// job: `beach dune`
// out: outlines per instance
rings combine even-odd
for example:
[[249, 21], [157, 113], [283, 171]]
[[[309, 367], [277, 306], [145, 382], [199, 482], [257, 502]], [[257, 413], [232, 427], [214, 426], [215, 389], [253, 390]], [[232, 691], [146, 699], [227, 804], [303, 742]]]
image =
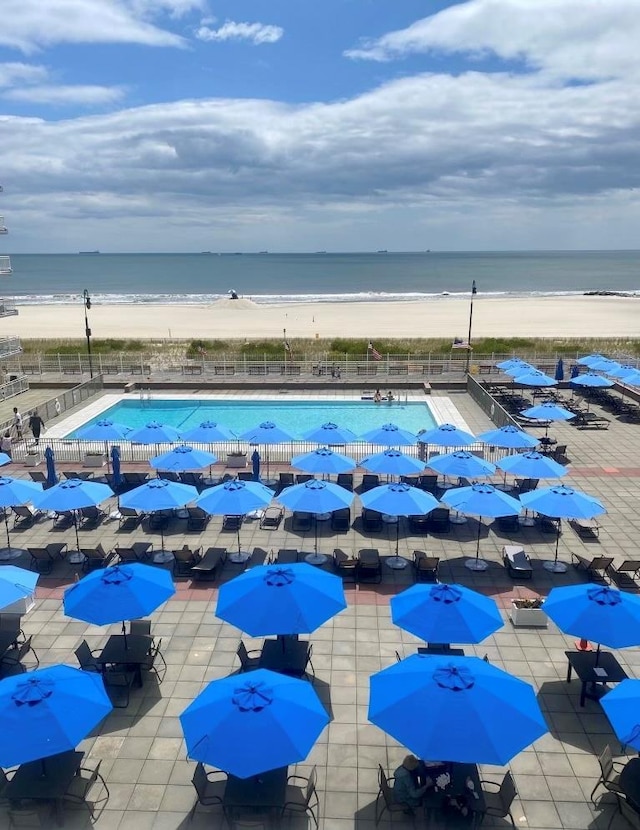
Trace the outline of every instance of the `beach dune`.
[[[89, 324], [95, 338], [137, 338], [153, 340], [202, 338], [207, 339], [252, 339], [281, 338], [285, 328], [288, 338], [366, 338], [374, 341], [380, 338], [466, 338], [469, 324], [469, 302], [462, 299], [443, 297], [431, 301], [279, 304], [265, 305], [246, 300], [221, 300], [213, 304], [191, 305], [160, 305], [150, 304], [106, 305], [94, 304], [89, 313]], [[571, 296], [567, 297], [513, 298], [475, 298], [473, 315], [473, 337], [614, 338], [640, 338], [640, 298]], [[26, 338], [82, 338], [84, 334], [84, 307], [72, 305], [27, 305], [19, 307], [19, 316], [2, 320], [5, 336], [17, 335]]]

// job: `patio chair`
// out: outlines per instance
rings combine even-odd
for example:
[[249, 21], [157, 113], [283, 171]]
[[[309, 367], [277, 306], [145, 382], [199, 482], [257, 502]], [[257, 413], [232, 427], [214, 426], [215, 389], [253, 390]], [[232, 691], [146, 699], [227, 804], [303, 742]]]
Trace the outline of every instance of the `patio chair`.
[[237, 531], [241, 527], [243, 519], [243, 515], [236, 515], [228, 514], [223, 516], [222, 530], [227, 531]]
[[3, 670], [16, 668], [22, 666], [22, 662], [29, 653], [33, 654], [36, 663], [36, 667], [40, 665], [38, 656], [32, 646], [32, 636], [29, 636], [24, 642], [7, 650], [0, 659], [0, 665]]
[[[316, 784], [317, 775], [315, 765], [311, 771], [308, 778], [295, 775], [288, 776], [285, 794], [285, 802], [282, 808], [281, 815], [283, 816], [288, 812], [311, 816], [316, 828], [318, 828], [318, 817], [317, 812], [319, 805], [319, 800], [317, 795]], [[300, 782], [300, 784], [293, 783]]]
[[24, 804], [15, 804], [7, 810], [6, 815], [8, 819], [8, 828], [40, 828], [44, 826], [41, 819], [40, 812], [34, 802], [28, 803]]
[[[619, 812], [633, 830], [640, 830], [640, 815], [637, 810], [630, 802], [624, 794], [616, 793]], [[614, 813], [609, 823], [608, 827], [610, 827], [616, 813]]]
[[158, 471], [157, 474], [158, 478], [169, 481], [175, 483], [180, 483], [180, 478], [179, 473], [171, 471]]
[[148, 525], [149, 531], [157, 531], [164, 530], [168, 525], [174, 515], [174, 509], [163, 509], [154, 511], [148, 515]]
[[366, 492], [380, 485], [379, 474], [364, 474], [362, 479], [361, 488], [362, 493]]
[[10, 632], [14, 637], [13, 643], [9, 644], [15, 646], [21, 644], [25, 639], [24, 633], [20, 626], [20, 617], [16, 614], [0, 614], [0, 632]]
[[438, 582], [438, 576], [440, 557], [432, 556], [425, 552], [420, 550], [414, 550], [413, 554], [414, 576], [416, 582]]
[[145, 662], [141, 664], [141, 670], [148, 673], [153, 672], [156, 676], [158, 683], [162, 683], [167, 670], [167, 664], [161, 652], [160, 648], [162, 644], [162, 638], [160, 638], [157, 643], [152, 643], [149, 653]]
[[277, 494], [287, 487], [295, 485], [295, 477], [293, 473], [289, 472], [280, 472], [279, 474], [277, 490]]
[[215, 579], [218, 569], [223, 567], [225, 563], [227, 555], [227, 549], [223, 547], [209, 547], [205, 552], [190, 569], [190, 575], [197, 580], [202, 579], [210, 580]]
[[197, 506], [186, 507], [188, 513], [187, 522], [187, 531], [203, 531], [207, 526], [211, 517], [209, 513]]
[[121, 507], [119, 509], [120, 517], [118, 531], [131, 531], [137, 528], [143, 519], [145, 514], [138, 511], [133, 508]]
[[128, 707], [130, 700], [130, 692], [136, 677], [136, 673], [121, 666], [107, 666], [103, 672], [102, 677], [105, 688], [113, 707], [124, 709]]
[[[104, 806], [109, 798], [109, 791], [104, 778], [100, 773], [101, 759], [93, 769], [81, 767], [73, 778], [63, 797], [64, 801], [80, 804], [87, 807], [92, 820], [96, 818], [96, 805], [100, 804], [104, 805], [97, 812], [101, 813]], [[90, 801], [88, 798], [90, 791], [97, 785], [102, 788], [102, 793], [100, 798], [95, 798], [95, 795]]]
[[521, 546], [513, 545], [508, 545], [503, 547], [502, 551], [503, 563], [509, 575], [513, 578], [530, 579], [533, 575], [533, 570], [531, 564], [530, 558]]
[[103, 510], [97, 506], [88, 506], [79, 510], [79, 516], [82, 529], [89, 529], [97, 527], [100, 523], [107, 515], [106, 511]]
[[202, 559], [201, 548], [193, 549], [186, 545], [182, 546], [184, 547], [172, 551], [174, 557], [173, 564], [173, 576], [189, 576], [193, 567]]
[[496, 521], [497, 527], [501, 532], [509, 534], [518, 533], [520, 532], [520, 524], [517, 516], [507, 516], [497, 517]]
[[102, 672], [102, 664], [97, 659], [86, 640], [83, 639], [79, 645], [75, 650], [74, 653], [82, 670], [100, 673]]
[[59, 543], [57, 544], [51, 544], [44, 547], [28, 547], [27, 549], [31, 557], [30, 568], [42, 574], [50, 574], [56, 561], [62, 559], [62, 553], [66, 547], [66, 543]]
[[438, 476], [435, 474], [421, 474], [419, 477], [419, 481], [418, 485], [419, 489], [423, 490], [432, 494], [436, 496], [438, 487], [437, 482]]
[[140, 562], [148, 562], [151, 552], [153, 549], [153, 544], [149, 542], [137, 542], [130, 546], [124, 547], [117, 544], [112, 553], [117, 554], [120, 564]]
[[450, 512], [449, 508], [442, 507], [435, 508], [427, 514], [427, 526], [428, 530], [434, 533], [448, 533], [450, 530]]
[[597, 556], [590, 559], [584, 557], [576, 553], [571, 553], [571, 559], [572, 563], [577, 570], [581, 569], [585, 570], [587, 576], [591, 579], [597, 578], [604, 579], [608, 576], [609, 569], [613, 566], [614, 557], [601, 556]]
[[180, 474], [180, 481], [185, 484], [195, 487], [200, 491], [204, 488], [204, 481], [202, 473], [190, 472], [184, 472]]
[[376, 582], [381, 582], [382, 576], [382, 567], [379, 553], [377, 549], [360, 549], [358, 553], [357, 576], [358, 581], [366, 579], [371, 579]]
[[349, 507], [345, 507], [332, 512], [331, 517], [331, 529], [336, 532], [348, 532], [351, 522], [351, 512]]
[[66, 480], [82, 480], [86, 481], [93, 478], [93, 471], [66, 471], [62, 473], [62, 474]]
[[500, 784], [491, 781], [481, 780], [481, 785], [487, 785], [497, 787], [496, 791], [487, 790], [483, 788], [483, 793], [485, 804], [485, 808], [482, 812], [482, 816], [491, 816], [497, 818], [504, 818], [508, 817], [515, 829], [515, 822], [511, 812], [511, 807], [517, 795], [517, 791], [512, 777], [511, 772], [507, 772]]
[[429, 523], [428, 516], [424, 514], [414, 514], [407, 517], [410, 532], [415, 535], [426, 535], [428, 531], [428, 525]]
[[311, 530], [313, 525], [313, 514], [305, 511], [294, 511], [292, 516], [291, 525], [291, 530], [299, 532], [306, 532]]
[[243, 641], [240, 642], [236, 653], [241, 665], [240, 671], [241, 673], [253, 670], [259, 668], [261, 656], [261, 650], [247, 650], [247, 649]]
[[345, 580], [351, 579], [355, 583], [357, 580], [357, 570], [358, 560], [350, 556], [340, 549], [336, 547], [333, 552], [333, 565], [337, 575], [341, 576]]
[[406, 806], [395, 801], [393, 795], [392, 789], [394, 778], [388, 777], [381, 765], [378, 765], [378, 776], [379, 790], [376, 798], [375, 807], [375, 822], [376, 826], [380, 823], [381, 819], [385, 812], [388, 812], [391, 816], [395, 814], [403, 814]]
[[352, 473], [338, 473], [336, 482], [338, 486], [340, 486], [349, 491], [352, 492], [354, 487], [354, 477]]
[[372, 533], [381, 532], [383, 528], [382, 515], [379, 511], [368, 508], [363, 508], [361, 514], [363, 530], [368, 533]]
[[303, 484], [311, 480], [315, 477], [311, 474], [304, 473], [302, 474], [298, 474], [295, 476], [296, 484]]
[[151, 636], [151, 620], [147, 619], [134, 619], [130, 621], [130, 634], [137, 636]]
[[95, 548], [80, 548], [80, 552], [85, 558], [82, 564], [82, 571], [89, 572], [94, 569], [107, 566], [111, 558], [115, 556], [114, 551], [105, 551], [102, 545], [98, 544]]
[[277, 529], [281, 522], [285, 511], [281, 508], [276, 506], [268, 507], [263, 511], [260, 521], [260, 529]]
[[595, 804], [593, 797], [598, 788], [602, 786], [607, 790], [615, 794], [621, 793], [619, 785], [619, 777], [624, 767], [623, 763], [614, 761], [612, 756], [611, 747], [607, 743], [598, 758], [598, 762], [600, 767], [600, 775], [590, 795], [590, 800]]
[[298, 562], [300, 554], [297, 549], [286, 549], [280, 548], [274, 556], [272, 553], [272, 564], [283, 565], [293, 564]]
[[595, 518], [591, 519], [570, 519], [569, 523], [573, 529], [582, 539], [589, 540], [596, 540], [599, 536], [600, 526], [597, 520]]
[[222, 805], [223, 798], [227, 780], [227, 774], [220, 771], [213, 771], [207, 772], [202, 762], [198, 762], [192, 778], [192, 782], [197, 794], [196, 800], [189, 814], [189, 821], [193, 820], [198, 805], [207, 806]]
[[33, 526], [34, 523], [46, 515], [46, 513], [27, 504], [25, 505], [12, 507], [14, 515], [14, 527], [20, 525], [25, 528]]

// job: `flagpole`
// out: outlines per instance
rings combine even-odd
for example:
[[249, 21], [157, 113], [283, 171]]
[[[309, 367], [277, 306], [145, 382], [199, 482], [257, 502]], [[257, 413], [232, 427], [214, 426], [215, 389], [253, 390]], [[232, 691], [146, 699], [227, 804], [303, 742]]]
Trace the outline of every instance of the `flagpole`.
[[284, 356], [284, 374], [286, 378], [287, 372], [287, 343], [286, 328], [283, 328], [283, 332]]
[[471, 343], [472, 331], [473, 309], [473, 304], [474, 298], [477, 292], [475, 279], [472, 283], [470, 303], [469, 325], [467, 347], [467, 358], [465, 372], [469, 373], [471, 357]]

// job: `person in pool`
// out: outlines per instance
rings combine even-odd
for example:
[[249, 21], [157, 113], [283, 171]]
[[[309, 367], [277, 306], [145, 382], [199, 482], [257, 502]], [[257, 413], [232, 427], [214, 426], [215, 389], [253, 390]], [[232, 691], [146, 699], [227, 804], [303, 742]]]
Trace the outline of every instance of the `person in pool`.
[[380, 403], [382, 399], [382, 397], [379, 389], [376, 389], [373, 398], [374, 403]]

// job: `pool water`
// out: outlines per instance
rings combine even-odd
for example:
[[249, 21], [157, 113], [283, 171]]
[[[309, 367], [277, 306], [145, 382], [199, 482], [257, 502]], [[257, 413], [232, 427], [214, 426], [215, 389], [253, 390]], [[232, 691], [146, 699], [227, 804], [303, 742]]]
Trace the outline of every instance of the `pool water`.
[[[130, 399], [120, 402], [84, 424], [82, 428], [101, 420], [108, 419], [135, 429], [153, 421], [172, 426], [181, 431], [187, 431], [207, 420], [227, 426], [234, 434], [240, 435], [269, 419], [298, 439], [305, 432], [328, 422], [333, 422], [360, 435], [389, 422], [414, 433], [437, 425], [426, 403], [416, 402], [398, 402], [375, 404], [371, 401], [261, 401], [157, 400], [142, 401]], [[64, 437], [76, 438], [78, 429]]]

